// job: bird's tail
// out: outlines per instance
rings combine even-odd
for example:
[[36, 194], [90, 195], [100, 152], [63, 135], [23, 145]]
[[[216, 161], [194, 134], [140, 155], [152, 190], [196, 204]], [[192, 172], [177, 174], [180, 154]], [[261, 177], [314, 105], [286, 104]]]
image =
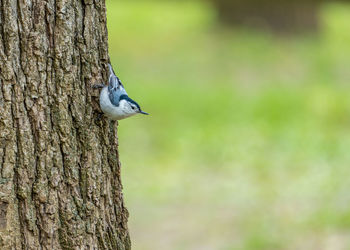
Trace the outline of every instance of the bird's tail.
[[109, 76], [109, 88], [110, 90], [114, 88], [116, 89], [120, 89], [118, 90], [122, 92], [120, 93], [126, 94], [126, 92], [123, 85], [118, 77], [116, 76], [112, 67], [111, 64], [108, 64], [109, 68], [110, 75]]
[[108, 64], [110, 77], [111, 75], [115, 76], [115, 74], [111, 64]]
[[119, 86], [119, 82], [117, 76], [115, 74], [111, 64], [108, 64], [109, 70], [109, 87], [110, 89], [115, 88], [117, 88]]

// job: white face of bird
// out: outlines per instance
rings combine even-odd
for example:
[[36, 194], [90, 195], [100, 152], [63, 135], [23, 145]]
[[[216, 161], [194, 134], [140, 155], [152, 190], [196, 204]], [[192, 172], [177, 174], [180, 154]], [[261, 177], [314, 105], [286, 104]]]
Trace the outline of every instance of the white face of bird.
[[141, 111], [138, 106], [133, 103], [128, 102], [129, 105], [131, 110], [132, 114], [136, 114], [141, 112]]
[[129, 116], [134, 115], [139, 113], [142, 114], [148, 115], [149, 114], [141, 110], [139, 106], [136, 103], [130, 102], [126, 100], [121, 100], [120, 103], [121, 109], [122, 107], [123, 112]]
[[125, 100], [121, 100], [119, 104], [120, 106], [120, 110], [121, 108], [122, 112], [128, 116], [134, 115], [140, 112], [138, 112], [138, 107], [136, 105]]

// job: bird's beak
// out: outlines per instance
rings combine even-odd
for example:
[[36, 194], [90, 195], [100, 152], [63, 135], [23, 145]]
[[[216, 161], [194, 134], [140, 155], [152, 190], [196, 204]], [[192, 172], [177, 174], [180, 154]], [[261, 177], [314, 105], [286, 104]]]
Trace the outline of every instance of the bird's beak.
[[140, 111], [140, 113], [145, 115], [149, 115], [149, 114], [143, 111]]

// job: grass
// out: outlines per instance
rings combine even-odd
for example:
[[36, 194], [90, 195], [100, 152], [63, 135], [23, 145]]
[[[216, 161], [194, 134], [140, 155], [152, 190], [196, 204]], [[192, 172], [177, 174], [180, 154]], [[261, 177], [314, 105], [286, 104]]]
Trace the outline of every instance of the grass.
[[200, 249], [247, 250], [273, 249], [338, 250], [350, 248], [350, 202], [348, 193], [350, 189], [350, 97], [350, 32], [350, 8], [344, 5], [326, 5], [322, 10], [323, 27], [320, 34], [295, 37], [278, 37], [258, 31], [220, 27], [215, 21], [216, 14], [210, 6], [200, 2], [155, 2], [141, 1], [132, 3], [108, 0], [107, 4], [110, 40], [110, 51], [112, 62], [129, 93], [152, 116], [131, 118], [120, 122], [119, 133], [123, 180], [126, 203], [131, 215], [129, 225], [134, 249], [147, 250], [165, 249], [174, 250]]

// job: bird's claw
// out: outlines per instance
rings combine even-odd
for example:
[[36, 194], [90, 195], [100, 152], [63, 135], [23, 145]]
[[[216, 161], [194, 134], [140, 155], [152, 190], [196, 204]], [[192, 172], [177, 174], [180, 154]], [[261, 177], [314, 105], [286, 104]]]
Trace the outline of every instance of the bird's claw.
[[92, 85], [92, 88], [95, 89], [100, 89], [105, 87], [105, 85], [103, 84], [96, 84]]

